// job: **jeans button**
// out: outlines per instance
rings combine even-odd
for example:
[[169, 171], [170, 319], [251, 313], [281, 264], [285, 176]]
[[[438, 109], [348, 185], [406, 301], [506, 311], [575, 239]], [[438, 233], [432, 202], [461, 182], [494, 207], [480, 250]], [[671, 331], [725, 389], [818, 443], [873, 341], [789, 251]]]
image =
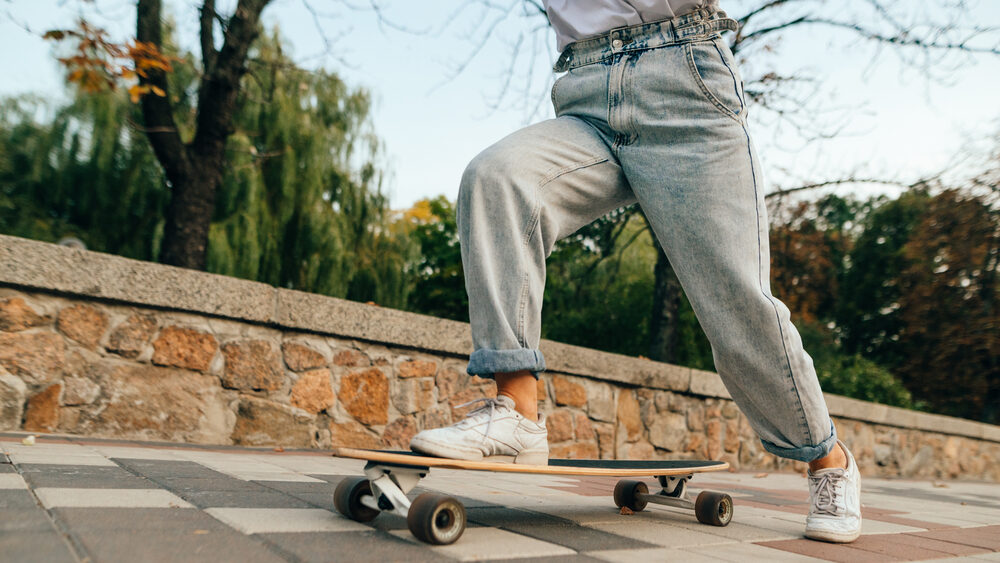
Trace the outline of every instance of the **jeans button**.
[[623, 42], [619, 39], [614, 39], [612, 43], [612, 47], [615, 49], [619, 49], [623, 47]]

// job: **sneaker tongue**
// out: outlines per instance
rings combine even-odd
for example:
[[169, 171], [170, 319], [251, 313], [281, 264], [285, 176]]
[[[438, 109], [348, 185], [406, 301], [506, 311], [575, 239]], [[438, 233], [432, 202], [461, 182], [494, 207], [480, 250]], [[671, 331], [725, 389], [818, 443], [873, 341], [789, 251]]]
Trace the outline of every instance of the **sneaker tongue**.
[[827, 469], [822, 469], [810, 472], [812, 476], [817, 477], [821, 476], [825, 474], [834, 474], [838, 473], [843, 474], [847, 471], [843, 468], [825, 468]]
[[496, 399], [498, 406], [504, 406], [511, 409], [515, 409], [515, 404], [512, 398], [503, 395], [498, 395]]

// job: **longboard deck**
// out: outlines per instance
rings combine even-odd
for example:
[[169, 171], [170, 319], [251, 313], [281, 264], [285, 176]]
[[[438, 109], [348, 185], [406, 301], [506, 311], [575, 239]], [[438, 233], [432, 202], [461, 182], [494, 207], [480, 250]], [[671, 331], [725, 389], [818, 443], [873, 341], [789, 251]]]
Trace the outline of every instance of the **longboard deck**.
[[529, 465], [490, 461], [469, 461], [425, 456], [413, 452], [343, 448], [334, 448], [334, 456], [405, 466], [436, 467], [451, 469], [519, 473], [561, 475], [623, 477], [644, 477], [686, 475], [696, 473], [727, 470], [730, 464], [720, 461], [696, 461], [684, 460], [666, 461], [597, 460], [549, 459], [549, 465]]

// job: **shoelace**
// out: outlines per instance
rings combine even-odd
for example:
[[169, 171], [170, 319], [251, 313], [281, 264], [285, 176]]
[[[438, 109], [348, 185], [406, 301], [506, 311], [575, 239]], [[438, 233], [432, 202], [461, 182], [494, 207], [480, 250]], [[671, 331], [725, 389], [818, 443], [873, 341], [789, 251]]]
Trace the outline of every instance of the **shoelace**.
[[840, 508], [836, 502], [839, 491], [838, 486], [846, 474], [842, 471], [837, 471], [822, 474], [818, 476], [811, 477], [816, 483], [816, 497], [813, 505], [817, 513], [827, 514], [833, 516], [840, 516], [841, 512]]
[[504, 406], [498, 399], [486, 397], [482, 397], [456, 406], [456, 408], [463, 408], [481, 402], [485, 404], [467, 413], [466, 417], [462, 422], [464, 423], [470, 420], [471, 418], [488, 409], [489, 411], [489, 418], [487, 426], [481, 442], [484, 444], [489, 435], [497, 405]]

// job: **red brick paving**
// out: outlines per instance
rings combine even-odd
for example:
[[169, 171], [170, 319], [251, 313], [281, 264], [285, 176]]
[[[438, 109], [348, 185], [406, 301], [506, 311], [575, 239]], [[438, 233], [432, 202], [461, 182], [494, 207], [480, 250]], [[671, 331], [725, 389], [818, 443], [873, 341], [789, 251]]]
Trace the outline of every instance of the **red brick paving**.
[[993, 551], [1000, 551], [1000, 525], [969, 528], [962, 528], [947, 530], [939, 530], [923, 532], [914, 532], [912, 535], [965, 545], [978, 547]]
[[825, 560], [848, 563], [876, 563], [890, 561], [900, 561], [901, 559], [865, 550], [852, 548], [845, 544], [831, 544], [805, 539], [795, 539], [764, 542], [758, 542], [757, 545]]

